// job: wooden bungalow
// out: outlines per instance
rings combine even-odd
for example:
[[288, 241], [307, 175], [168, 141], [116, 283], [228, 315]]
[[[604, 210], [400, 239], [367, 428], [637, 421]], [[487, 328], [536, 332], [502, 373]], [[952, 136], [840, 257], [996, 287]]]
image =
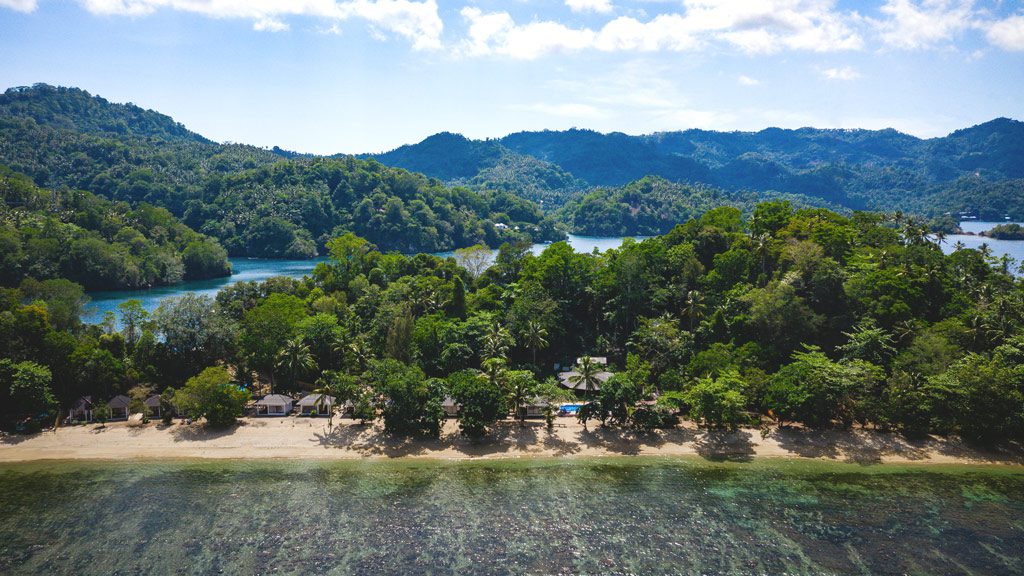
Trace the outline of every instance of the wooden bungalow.
[[68, 412], [68, 419], [72, 421], [81, 421], [88, 422], [92, 421], [93, 409], [94, 405], [92, 400], [92, 396], [83, 396], [74, 402]]
[[144, 401], [144, 404], [147, 410], [149, 416], [157, 418], [162, 417], [162, 407], [161, 396], [157, 394], [153, 394]]
[[256, 402], [256, 416], [283, 416], [287, 415], [292, 411], [293, 405], [293, 401], [290, 397], [279, 394], [271, 394]]
[[110, 420], [127, 420], [129, 415], [130, 398], [125, 395], [117, 395], [108, 402], [108, 406], [110, 410]]
[[549, 402], [538, 397], [525, 404], [521, 408], [523, 418], [543, 418], [546, 410], [550, 404]]
[[334, 408], [336, 402], [336, 398], [328, 395], [314, 394], [309, 394], [298, 401], [297, 405], [301, 415], [328, 415]]

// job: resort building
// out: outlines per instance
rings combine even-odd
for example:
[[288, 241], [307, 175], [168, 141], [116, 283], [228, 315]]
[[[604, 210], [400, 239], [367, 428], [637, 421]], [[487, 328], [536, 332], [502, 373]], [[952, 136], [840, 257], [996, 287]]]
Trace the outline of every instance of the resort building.
[[144, 401], [145, 406], [149, 415], [158, 418], [162, 417], [162, 412], [161, 397], [157, 394], [153, 394]]
[[129, 415], [130, 398], [124, 395], [117, 395], [108, 402], [108, 406], [110, 410], [110, 420], [127, 420]]
[[336, 399], [332, 396], [317, 394], [310, 394], [299, 400], [297, 404], [300, 414], [305, 415], [327, 415], [333, 411]]
[[546, 410], [550, 404], [549, 402], [538, 397], [521, 407], [524, 418], [543, 418]]
[[72, 421], [81, 421], [88, 422], [92, 421], [93, 403], [92, 396], [83, 396], [73, 403], [68, 412], [68, 418]]
[[457, 417], [459, 410], [459, 406], [451, 396], [446, 396], [442, 404], [444, 410], [447, 417], [451, 417], [452, 418]]
[[283, 416], [288, 414], [292, 411], [293, 405], [293, 399], [287, 396], [278, 394], [271, 394], [256, 402], [256, 416]]

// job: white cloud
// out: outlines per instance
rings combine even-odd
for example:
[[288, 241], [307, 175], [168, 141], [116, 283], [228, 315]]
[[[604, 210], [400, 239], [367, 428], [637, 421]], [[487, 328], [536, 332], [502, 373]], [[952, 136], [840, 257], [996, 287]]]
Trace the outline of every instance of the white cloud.
[[0, 7], [8, 8], [18, 12], [29, 13], [35, 11], [38, 5], [37, 0], [0, 0]]
[[823, 52], [862, 48], [862, 38], [847, 23], [856, 16], [834, 10], [834, 0], [757, 0], [741, 3], [730, 0], [684, 0], [685, 12], [661, 14], [645, 22], [629, 16], [616, 17], [599, 29], [573, 28], [554, 21], [535, 21], [519, 25], [508, 12], [485, 12], [476, 7], [465, 7], [460, 12], [469, 25], [469, 37], [462, 47], [463, 52], [474, 55], [497, 54], [520, 59], [533, 59], [548, 53], [594, 49], [602, 51], [683, 51], [700, 49], [713, 42], [723, 42], [749, 53], [771, 53], [785, 49]]
[[440, 48], [443, 23], [439, 15], [436, 0], [172, 0], [80, 0], [86, 9], [94, 14], [140, 16], [150, 14], [159, 9], [177, 10], [214, 18], [235, 18], [252, 20], [255, 30], [279, 31], [288, 29], [285, 17], [305, 16], [325, 19], [336, 23], [353, 19], [365, 20], [375, 31], [382, 30], [410, 40], [416, 49]]
[[888, 45], [905, 49], [918, 49], [927, 48], [950, 41], [961, 32], [977, 25], [973, 8], [974, 0], [887, 0], [879, 10], [889, 18], [882, 20], [872, 20], [881, 33], [882, 40]]
[[607, 13], [612, 11], [613, 7], [610, 0], [565, 0], [565, 4], [574, 12], [588, 12]]
[[752, 86], [759, 85], [760, 81], [754, 78], [744, 75], [738, 76], [738, 84], [745, 86]]
[[259, 31], [280, 32], [289, 30], [289, 25], [279, 20], [271, 18], [262, 18], [253, 23], [254, 30]]
[[990, 25], [986, 33], [989, 41], [993, 44], [1005, 50], [1014, 51], [1024, 51], [1024, 15], [1016, 15], [996, 22]]
[[848, 81], [858, 79], [862, 75], [850, 66], [846, 66], [841, 68], [830, 68], [822, 70], [822, 73], [825, 78], [832, 80]]

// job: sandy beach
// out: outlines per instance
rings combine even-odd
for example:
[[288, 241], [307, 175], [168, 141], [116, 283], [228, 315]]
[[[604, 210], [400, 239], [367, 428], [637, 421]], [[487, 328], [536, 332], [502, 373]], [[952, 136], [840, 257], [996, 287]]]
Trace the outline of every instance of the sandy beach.
[[32, 436], [0, 435], [0, 463], [52, 459], [170, 459], [174, 458], [295, 459], [418, 458], [457, 459], [645, 455], [650, 456], [699, 456], [713, 459], [812, 458], [856, 463], [999, 464], [1022, 465], [1024, 458], [1019, 450], [993, 452], [978, 450], [953, 439], [931, 438], [911, 441], [897, 434], [860, 430], [809, 431], [797, 429], [772, 430], [765, 438], [758, 429], [741, 429], [734, 432], [699, 429], [690, 422], [674, 430], [643, 434], [592, 424], [586, 429], [573, 418], [560, 418], [550, 434], [541, 422], [528, 421], [523, 428], [516, 422], [502, 422], [487, 439], [475, 443], [458, 435], [457, 422], [448, 421], [440, 440], [399, 440], [385, 434], [380, 424], [363, 426], [349, 419], [336, 419], [331, 430], [325, 419], [287, 417], [283, 418], [244, 418], [237, 427], [227, 430], [208, 430], [198, 425], [151, 423], [143, 427], [130, 427], [125, 422], [64, 427]]

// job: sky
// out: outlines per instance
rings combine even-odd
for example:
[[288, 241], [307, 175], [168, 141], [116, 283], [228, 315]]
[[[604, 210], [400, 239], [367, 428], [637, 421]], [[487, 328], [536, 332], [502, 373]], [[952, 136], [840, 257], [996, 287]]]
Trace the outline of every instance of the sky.
[[1003, 0], [473, 0], [0, 0], [0, 89], [39, 83], [78, 87], [116, 102], [129, 102], [167, 114], [210, 139], [321, 154], [381, 152], [445, 130], [483, 139], [525, 130], [581, 128], [637, 134], [685, 129], [758, 130], [768, 127], [893, 128], [921, 137], [933, 137], [1003, 116], [1024, 120], [1024, 1]]

